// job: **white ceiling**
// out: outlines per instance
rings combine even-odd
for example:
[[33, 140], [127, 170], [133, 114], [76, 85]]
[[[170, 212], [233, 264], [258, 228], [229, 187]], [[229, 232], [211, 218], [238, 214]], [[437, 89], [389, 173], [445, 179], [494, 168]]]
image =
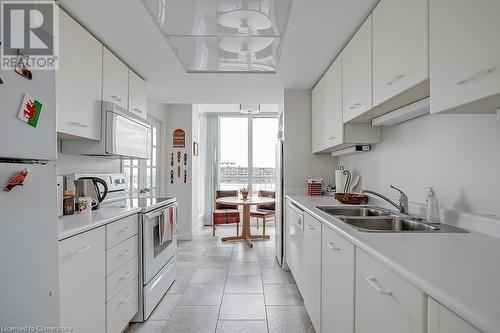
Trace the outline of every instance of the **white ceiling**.
[[167, 42], [154, 23], [140, 0], [60, 0], [60, 5], [65, 9], [118, 56], [148, 82], [148, 98], [154, 102], [171, 103], [282, 103], [283, 89], [311, 89], [358, 27], [375, 6], [379, 0], [294, 0], [276, 74], [190, 74], [186, 73]]

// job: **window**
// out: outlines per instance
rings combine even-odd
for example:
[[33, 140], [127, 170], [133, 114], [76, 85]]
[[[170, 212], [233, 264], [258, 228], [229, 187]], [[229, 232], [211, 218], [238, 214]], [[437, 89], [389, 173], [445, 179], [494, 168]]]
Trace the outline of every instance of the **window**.
[[254, 193], [262, 189], [274, 190], [275, 184], [275, 144], [277, 141], [276, 135], [278, 128], [278, 119], [275, 117], [253, 116], [221, 116], [219, 126], [219, 143], [220, 147], [219, 170], [219, 188], [225, 190], [236, 190], [245, 185], [250, 185]]
[[127, 159], [122, 160], [122, 170], [126, 175], [129, 190], [133, 195], [158, 196], [159, 194], [159, 160], [161, 132], [161, 123], [157, 120], [148, 116], [148, 120], [152, 123], [151, 149], [150, 154], [151, 158], [147, 160]]

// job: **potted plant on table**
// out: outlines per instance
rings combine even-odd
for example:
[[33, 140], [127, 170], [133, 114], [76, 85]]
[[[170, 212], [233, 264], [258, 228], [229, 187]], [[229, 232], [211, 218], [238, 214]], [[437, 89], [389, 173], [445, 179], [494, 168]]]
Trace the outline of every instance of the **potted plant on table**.
[[247, 200], [248, 199], [249, 191], [250, 193], [250, 188], [247, 184], [246, 186], [244, 186], [240, 188], [240, 192], [242, 196], [243, 200]]

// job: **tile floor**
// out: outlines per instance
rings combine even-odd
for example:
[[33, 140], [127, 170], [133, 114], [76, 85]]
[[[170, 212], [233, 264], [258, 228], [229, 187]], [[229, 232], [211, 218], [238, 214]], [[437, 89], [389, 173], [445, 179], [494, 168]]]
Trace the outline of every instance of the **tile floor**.
[[[221, 242], [219, 237], [235, 235], [235, 225], [218, 227], [216, 237], [212, 237], [211, 227], [205, 227], [195, 235], [193, 241], [179, 242], [177, 260], [178, 277], [147, 322], [140, 324], [132, 324], [125, 333], [315, 333], [303, 303], [303, 299], [290, 273], [282, 270], [278, 265], [274, 257], [274, 229], [269, 225], [265, 230], [272, 236], [270, 241], [255, 241], [253, 249], [241, 242]], [[252, 226], [252, 233], [256, 234], [263, 231]]]

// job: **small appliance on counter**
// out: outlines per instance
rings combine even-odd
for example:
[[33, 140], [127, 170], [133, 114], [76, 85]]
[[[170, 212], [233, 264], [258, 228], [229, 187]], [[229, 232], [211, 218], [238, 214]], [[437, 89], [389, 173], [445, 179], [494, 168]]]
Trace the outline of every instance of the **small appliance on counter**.
[[74, 174], [66, 176], [66, 185], [68, 189], [74, 187], [75, 193], [75, 199], [78, 203], [80, 198], [90, 198], [92, 207], [93, 210], [98, 209], [100, 204], [106, 197], [108, 193], [108, 182], [106, 181], [106, 177], [99, 177], [99, 175]]
[[311, 196], [321, 196], [323, 193], [323, 178], [309, 178], [308, 181], [308, 195]]

